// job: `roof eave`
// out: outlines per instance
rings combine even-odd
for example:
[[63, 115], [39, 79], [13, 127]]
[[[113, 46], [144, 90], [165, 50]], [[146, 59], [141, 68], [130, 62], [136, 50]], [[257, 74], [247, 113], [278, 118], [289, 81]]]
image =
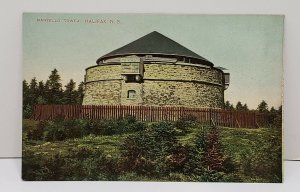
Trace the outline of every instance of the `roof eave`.
[[156, 55], [173, 56], [184, 57], [200, 60], [204, 62], [204, 64], [208, 65], [209, 66], [213, 67], [214, 65], [213, 63], [209, 61], [204, 58], [200, 58], [191, 56], [183, 55], [173, 54], [157, 53], [128, 53], [124, 54], [119, 54], [109, 55], [105, 55], [99, 58], [99, 60], [98, 58], [96, 62], [98, 65], [101, 60], [112, 58], [115, 57], [123, 56], [136, 55]]

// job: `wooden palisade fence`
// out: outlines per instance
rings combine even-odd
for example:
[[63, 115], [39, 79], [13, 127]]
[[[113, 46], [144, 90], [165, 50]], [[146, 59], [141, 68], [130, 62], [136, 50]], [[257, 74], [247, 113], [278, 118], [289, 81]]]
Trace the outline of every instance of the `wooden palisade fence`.
[[35, 105], [32, 119], [39, 120], [52, 120], [56, 118], [73, 119], [83, 118], [88, 119], [116, 119], [125, 117], [129, 115], [131, 116], [135, 116], [137, 120], [146, 122], [169, 121], [175, 121], [181, 118], [191, 116], [201, 123], [206, 124], [211, 124], [212, 120], [217, 126], [232, 127], [240, 127], [249, 128], [266, 127], [268, 123], [268, 118], [267, 114], [260, 113], [251, 111], [247, 112], [235, 111], [231, 111], [222, 109], [200, 108], [172, 107], [143, 106], [132, 106], [110, 105]]

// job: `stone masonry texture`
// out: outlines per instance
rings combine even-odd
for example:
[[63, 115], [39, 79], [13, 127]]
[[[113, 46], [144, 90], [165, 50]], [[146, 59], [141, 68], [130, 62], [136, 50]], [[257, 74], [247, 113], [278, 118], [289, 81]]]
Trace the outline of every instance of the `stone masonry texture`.
[[[134, 105], [157, 106], [173, 106], [196, 107], [223, 108], [224, 102], [224, 87], [223, 72], [212, 67], [207, 67], [207, 68], [196, 66], [184, 65], [165, 63], [144, 63], [144, 80], [141, 82], [132, 82], [126, 83], [121, 76], [121, 64], [110, 64], [94, 66], [87, 69], [85, 79], [85, 89], [83, 105]], [[133, 90], [137, 93], [135, 98], [127, 98], [129, 90]]]

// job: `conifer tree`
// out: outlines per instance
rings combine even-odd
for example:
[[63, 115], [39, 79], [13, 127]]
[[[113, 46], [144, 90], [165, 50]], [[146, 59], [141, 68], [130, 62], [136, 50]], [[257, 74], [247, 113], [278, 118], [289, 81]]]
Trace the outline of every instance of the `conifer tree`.
[[234, 106], [228, 101], [225, 102], [225, 107], [224, 108], [228, 110], [234, 110]]
[[249, 111], [249, 109], [246, 103], [245, 105], [244, 103], [243, 107], [243, 111]]
[[60, 104], [62, 99], [63, 94], [61, 80], [60, 75], [58, 73], [57, 69], [54, 69], [51, 73], [46, 83], [48, 87], [49, 85], [48, 102], [50, 104]]
[[34, 78], [36, 77], [32, 78], [30, 83], [29, 86], [29, 104], [32, 108], [35, 104], [37, 104], [38, 91], [38, 87], [36, 78]]
[[220, 138], [219, 137], [219, 132], [218, 128], [214, 127], [212, 127], [207, 136], [207, 150], [204, 159], [204, 164], [208, 167], [206, 167], [208, 170], [223, 171], [223, 166], [224, 160], [225, 160], [221, 150]]
[[82, 82], [80, 82], [79, 86], [78, 84], [77, 95], [77, 104], [82, 104], [84, 95], [84, 83]]
[[26, 80], [23, 80], [23, 112], [28, 104], [29, 106], [29, 86]]
[[43, 81], [39, 81], [37, 89], [37, 95], [38, 93], [37, 98], [37, 104], [46, 104], [47, 102], [45, 95], [45, 86]]
[[237, 111], [243, 111], [243, 106], [241, 102], [239, 101], [238, 101], [235, 108], [236, 108]]
[[70, 79], [69, 83], [64, 87], [66, 88], [64, 92], [63, 103], [66, 104], [76, 104], [77, 100], [77, 91], [75, 89], [76, 83], [72, 80], [74, 79]]
[[260, 104], [258, 105], [257, 110], [260, 112], [264, 112], [262, 113], [269, 112], [268, 109], [268, 103], [267, 105], [266, 101], [262, 100]]

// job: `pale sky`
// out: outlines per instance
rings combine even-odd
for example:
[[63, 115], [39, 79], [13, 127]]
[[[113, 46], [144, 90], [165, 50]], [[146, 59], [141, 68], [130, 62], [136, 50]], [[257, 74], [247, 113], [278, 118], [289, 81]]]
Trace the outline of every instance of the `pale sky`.
[[[225, 91], [225, 101], [228, 100], [235, 105], [239, 101], [248, 105], [250, 109], [255, 109], [262, 100], [266, 100], [269, 106], [277, 107], [281, 105], [282, 85], [283, 20], [283, 16], [219, 16], [197, 15], [157, 15], [145, 14], [141, 15], [117, 14], [55, 14], [25, 13], [23, 17], [23, 60], [24, 78], [28, 81], [34, 77], [39, 81], [47, 79], [51, 71], [56, 67], [65, 85], [72, 77], [77, 84], [83, 80], [86, 68], [96, 64], [96, 60], [101, 56], [141, 37], [153, 31], [157, 31], [170, 38], [210, 61], [216, 66], [226, 67], [231, 75], [230, 87]], [[91, 24], [90, 20], [99, 21]]]

